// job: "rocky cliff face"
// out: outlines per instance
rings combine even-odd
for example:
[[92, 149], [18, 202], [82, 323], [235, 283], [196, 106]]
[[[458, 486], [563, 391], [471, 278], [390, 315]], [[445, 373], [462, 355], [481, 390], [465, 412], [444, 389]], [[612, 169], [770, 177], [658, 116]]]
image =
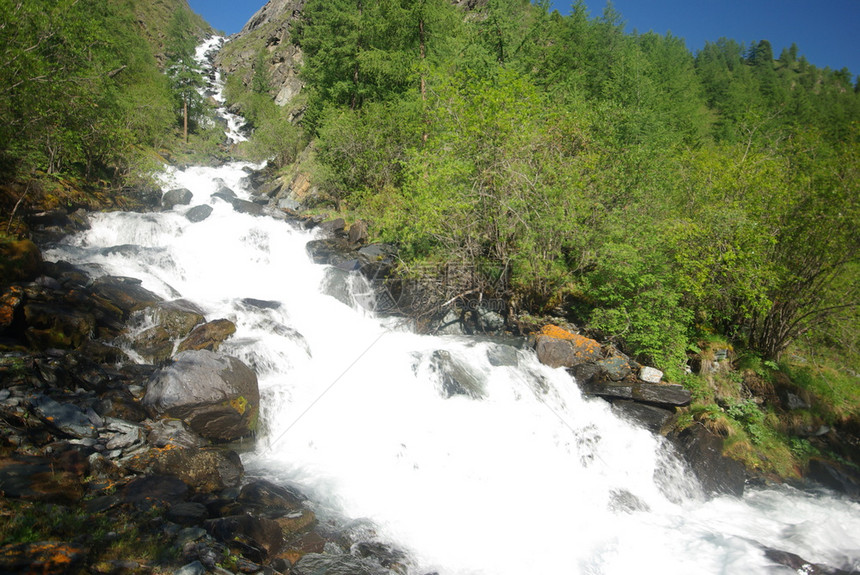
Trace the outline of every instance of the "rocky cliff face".
[[238, 74], [246, 86], [250, 84], [255, 72], [255, 67], [262, 63], [267, 66], [272, 95], [278, 105], [287, 105], [301, 90], [303, 84], [297, 75], [302, 61], [302, 51], [291, 42], [291, 30], [298, 19], [305, 4], [304, 0], [270, 0], [249, 20], [241, 31], [232, 37], [216, 58], [216, 64], [227, 75]]

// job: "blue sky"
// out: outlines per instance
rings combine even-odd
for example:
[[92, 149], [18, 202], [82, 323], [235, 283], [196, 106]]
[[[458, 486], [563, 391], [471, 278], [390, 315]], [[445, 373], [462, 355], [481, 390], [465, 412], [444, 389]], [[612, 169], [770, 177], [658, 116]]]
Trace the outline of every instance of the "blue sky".
[[[715, 41], [721, 37], [731, 38], [746, 45], [764, 39], [771, 41], [775, 57], [793, 42], [811, 63], [822, 68], [828, 66], [833, 69], [848, 68], [855, 77], [860, 73], [860, 0], [614, 0], [613, 4], [627, 25], [626, 31], [668, 33], [685, 39], [687, 47], [694, 52], [700, 49], [706, 41]], [[203, 16], [212, 26], [229, 34], [237, 32], [254, 13], [265, 4], [265, 0], [189, 0], [192, 9]], [[600, 16], [606, 4], [605, 0], [585, 0], [591, 16]], [[572, 0], [552, 1], [552, 6], [564, 14], [569, 13]]]

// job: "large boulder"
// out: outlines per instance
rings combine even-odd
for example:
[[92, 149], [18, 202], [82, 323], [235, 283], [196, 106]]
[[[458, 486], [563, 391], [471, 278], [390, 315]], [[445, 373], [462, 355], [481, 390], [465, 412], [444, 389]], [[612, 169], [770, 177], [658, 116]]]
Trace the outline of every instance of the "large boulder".
[[704, 490], [712, 494], [728, 494], [740, 497], [743, 493], [745, 482], [745, 471], [742, 463], [722, 455], [723, 439], [709, 431], [703, 425], [693, 425], [683, 430], [670, 433], [668, 437], [683, 458], [688, 464]]
[[185, 214], [186, 219], [193, 223], [197, 223], [202, 221], [209, 217], [213, 211], [212, 207], [206, 204], [203, 204], [190, 208]]
[[255, 429], [259, 406], [259, 390], [256, 374], [237, 358], [222, 355], [206, 350], [194, 350], [177, 353], [173, 362], [156, 372], [150, 380], [142, 404], [156, 417], [167, 416], [184, 420], [191, 429], [203, 437], [215, 441], [231, 441], [248, 435]]
[[599, 361], [602, 357], [602, 348], [598, 342], [580, 335], [574, 334], [554, 325], [546, 325], [536, 337], [535, 348], [538, 358], [544, 364], [554, 368], [563, 367], [570, 368], [584, 363]]
[[161, 201], [164, 208], [169, 210], [170, 209], [177, 205], [189, 205], [193, 197], [193, 193], [186, 188], [175, 188], [177, 189], [172, 189], [165, 193]]

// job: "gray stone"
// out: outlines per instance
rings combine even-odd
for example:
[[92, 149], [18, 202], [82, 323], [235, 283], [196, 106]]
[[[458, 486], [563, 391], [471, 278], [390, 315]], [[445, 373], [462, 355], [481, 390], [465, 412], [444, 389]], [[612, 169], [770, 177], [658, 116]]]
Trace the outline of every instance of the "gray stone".
[[211, 206], [203, 204], [194, 207], [188, 210], [185, 214], [186, 219], [193, 223], [198, 223], [208, 218], [214, 210]]
[[62, 404], [44, 395], [37, 395], [30, 398], [30, 404], [33, 410], [45, 423], [67, 435], [77, 438], [97, 438], [97, 429], [92, 423], [86, 413], [76, 406], [69, 404]]
[[170, 419], [162, 419], [152, 424], [147, 440], [152, 445], [159, 448], [168, 447], [168, 446], [185, 448], [198, 447], [204, 447], [208, 442], [197, 434], [187, 429], [182, 420]]
[[164, 208], [169, 210], [170, 209], [177, 205], [189, 205], [194, 194], [186, 188], [178, 188], [176, 189], [172, 189], [165, 193], [161, 201]]
[[205, 575], [206, 569], [200, 561], [194, 561], [174, 571], [174, 575]]
[[451, 397], [455, 395], [460, 395], [476, 399], [484, 398], [486, 394], [483, 382], [469, 368], [467, 364], [459, 361], [446, 350], [438, 350], [432, 353], [430, 365], [432, 370], [439, 374], [443, 392], [446, 397]]
[[617, 382], [622, 380], [631, 374], [631, 370], [627, 358], [619, 356], [614, 356], [609, 358], [598, 361], [596, 364], [603, 373], [607, 379]]
[[113, 418], [106, 418], [106, 424], [105, 428], [108, 432], [103, 435], [109, 439], [106, 444], [107, 450], [123, 450], [142, 443], [145, 441], [145, 434], [142, 427], [125, 421]]
[[205, 438], [217, 441], [231, 441], [250, 434], [259, 409], [259, 392], [256, 374], [237, 358], [221, 355], [205, 350], [195, 350], [177, 353], [173, 363], [157, 371], [149, 382], [142, 404], [156, 416], [165, 416], [183, 419], [193, 431]]
[[639, 379], [648, 383], [652, 383], [656, 384], [660, 382], [663, 376], [663, 372], [651, 367], [643, 366], [640, 371], [639, 375]]
[[639, 384], [633, 387], [633, 399], [643, 402], [662, 405], [681, 406], [688, 406], [691, 402], [691, 392], [680, 385], [673, 385]]

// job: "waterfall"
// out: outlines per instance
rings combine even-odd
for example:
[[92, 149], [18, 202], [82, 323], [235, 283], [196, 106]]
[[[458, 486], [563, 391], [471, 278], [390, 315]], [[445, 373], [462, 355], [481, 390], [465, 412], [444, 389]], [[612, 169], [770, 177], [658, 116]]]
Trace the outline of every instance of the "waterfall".
[[[512, 575], [532, 574], [727, 573], [793, 573], [767, 560], [763, 548], [784, 550], [816, 562], [851, 570], [860, 568], [860, 505], [829, 494], [804, 492], [789, 488], [749, 489], [742, 499], [725, 496], [707, 499], [662, 439], [616, 417], [602, 400], [584, 398], [567, 373], [540, 365], [531, 350], [506, 342], [460, 336], [418, 336], [401, 323], [373, 314], [341, 276], [310, 261], [304, 246], [316, 236], [273, 217], [245, 215], [214, 195], [222, 183], [247, 200], [243, 177], [260, 166], [237, 161], [220, 167], [166, 168], [161, 177], [164, 190], [183, 186], [193, 192], [192, 204], [157, 213], [107, 213], [91, 215], [91, 228], [46, 251], [46, 259], [70, 261], [95, 273], [141, 278], [143, 286], [167, 299], [185, 298], [201, 306], [209, 320], [227, 317], [238, 329], [220, 350], [241, 359], [257, 371], [262, 395], [262, 432], [253, 451], [242, 456], [248, 473], [299, 487], [312, 499], [317, 516], [349, 530], [358, 538], [389, 543], [408, 552], [409, 573]], [[214, 209], [208, 218], [194, 224], [184, 216], [189, 209], [205, 204]], [[455, 369], [469, 389], [451, 390], [444, 376]], [[238, 142], [240, 118], [228, 119], [230, 139]], [[197, 53], [200, 58], [222, 40], [213, 38]], [[216, 85], [216, 100], [224, 102]]]

